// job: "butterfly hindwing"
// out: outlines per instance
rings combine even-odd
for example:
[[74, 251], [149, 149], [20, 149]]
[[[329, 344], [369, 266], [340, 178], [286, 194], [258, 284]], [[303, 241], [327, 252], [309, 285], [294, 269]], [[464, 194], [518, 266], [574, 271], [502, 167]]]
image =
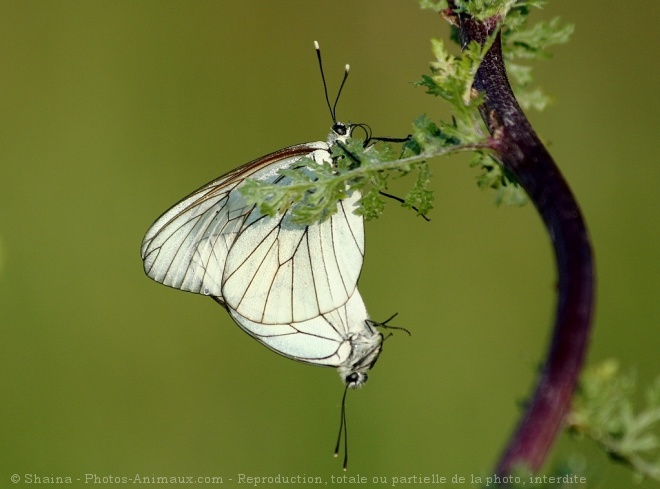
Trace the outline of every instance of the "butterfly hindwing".
[[267, 324], [251, 321], [230, 308], [229, 313], [237, 324], [249, 334], [271, 349], [284, 356], [306, 363], [337, 367], [347, 364], [354, 353], [353, 346], [354, 339], [359, 336], [364, 337], [378, 348], [381, 342], [381, 335], [367, 327], [368, 315], [363, 300], [356, 288], [348, 301], [337, 309], [304, 321], [285, 324]]
[[346, 303], [356, 287], [364, 256], [364, 235], [362, 217], [354, 214], [360, 195], [355, 193], [338, 204], [338, 212], [322, 222], [307, 226], [292, 223], [289, 213], [272, 219], [263, 219], [256, 221], [241, 231], [228, 255], [223, 281], [223, 298], [230, 307], [249, 320], [265, 323], [280, 323], [300, 322], [334, 310]]

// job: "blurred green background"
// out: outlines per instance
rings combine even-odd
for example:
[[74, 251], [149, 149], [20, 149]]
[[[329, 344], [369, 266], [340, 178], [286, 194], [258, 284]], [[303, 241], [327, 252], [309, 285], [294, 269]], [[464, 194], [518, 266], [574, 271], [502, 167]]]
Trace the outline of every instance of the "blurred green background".
[[[447, 38], [448, 26], [430, 11], [420, 11], [415, 1], [310, 2], [116, 1], [1, 1], [0, 6], [0, 156], [2, 162], [0, 223], [1, 427], [0, 485], [5, 486], [11, 474], [128, 476], [141, 475], [238, 475], [341, 475], [340, 462], [331, 457], [338, 425], [342, 385], [335, 371], [302, 365], [274, 354], [245, 335], [212, 300], [157, 285], [144, 275], [138, 249], [145, 231], [162, 212], [186, 194], [224, 172], [261, 155], [295, 143], [324, 139], [331, 126], [311, 41], [321, 42], [331, 94], [335, 94], [346, 62], [353, 68], [337, 111], [340, 120], [369, 123], [377, 135], [406, 135], [416, 116], [447, 117], [446, 107], [410, 84], [428, 70], [431, 37]], [[512, 428], [546, 347], [555, 299], [555, 275], [549, 241], [533, 208], [495, 207], [492, 193], [479, 191], [464, 157], [432, 161], [436, 205], [428, 224], [392, 202], [380, 220], [366, 224], [368, 251], [359, 285], [373, 319], [383, 319], [398, 311], [397, 324], [411, 329], [413, 337], [397, 334], [389, 340], [367, 387], [349, 396], [350, 473], [370, 476], [489, 474]], [[555, 60], [534, 67], [538, 82], [557, 102], [543, 113], [528, 114], [579, 198], [592, 235], [598, 264], [598, 306], [589, 362], [615, 357], [645, 385], [658, 374], [659, 265], [660, 229], [657, 223], [660, 170], [653, 153], [658, 127], [657, 21], [660, 3], [648, 0], [632, 7], [627, 2], [553, 0], [533, 21], [557, 16], [577, 26], [571, 44], [554, 48]], [[619, 488], [631, 483], [629, 472], [610, 463], [587, 443], [563, 437], [556, 452], [587, 454], [592, 487]], [[397, 182], [392, 189], [402, 196], [410, 182]]]

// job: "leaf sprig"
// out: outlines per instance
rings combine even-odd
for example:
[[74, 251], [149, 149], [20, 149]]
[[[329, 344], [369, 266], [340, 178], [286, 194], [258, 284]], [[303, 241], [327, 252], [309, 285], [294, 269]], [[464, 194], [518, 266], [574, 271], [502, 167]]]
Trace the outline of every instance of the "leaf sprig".
[[585, 371], [573, 404], [573, 408], [568, 418], [568, 429], [573, 434], [591, 439], [604, 449], [611, 459], [629, 466], [638, 478], [650, 478], [660, 481], [660, 376], [646, 389], [644, 409], [636, 409], [633, 400], [636, 384], [634, 376], [630, 374], [621, 374], [618, 361], [608, 360]]
[[524, 109], [533, 108], [537, 110], [543, 110], [552, 99], [538, 87], [532, 87], [532, 67], [521, 64], [517, 60], [547, 60], [553, 58], [549, 48], [555, 45], [566, 43], [574, 31], [574, 26], [570, 24], [561, 24], [561, 20], [557, 16], [548, 22], [540, 22], [527, 29], [528, 17], [532, 8], [542, 8], [547, 0], [520, 1], [511, 9], [506, 17], [502, 31], [502, 44], [508, 72], [517, 99]]
[[246, 180], [241, 190], [248, 203], [258, 205], [261, 213], [271, 216], [292, 210], [292, 222], [307, 224], [325, 220], [337, 211], [336, 203], [355, 191], [362, 192], [360, 213], [368, 219], [377, 218], [384, 208], [384, 202], [380, 192], [386, 190], [390, 179], [402, 177], [417, 171], [417, 178], [413, 187], [404, 200], [403, 205], [409, 208], [415, 208], [418, 214], [427, 214], [432, 207], [433, 193], [427, 187], [430, 177], [430, 170], [425, 159], [438, 155], [473, 150], [473, 146], [448, 145], [444, 148], [437, 148], [432, 154], [420, 152], [421, 146], [414, 137], [405, 144], [401, 154], [395, 154], [389, 143], [365, 148], [363, 139], [352, 139], [345, 145], [336, 145], [333, 149], [334, 166], [317, 163], [310, 158], [300, 159], [297, 168], [279, 171], [286, 181], [272, 184], [250, 179]]

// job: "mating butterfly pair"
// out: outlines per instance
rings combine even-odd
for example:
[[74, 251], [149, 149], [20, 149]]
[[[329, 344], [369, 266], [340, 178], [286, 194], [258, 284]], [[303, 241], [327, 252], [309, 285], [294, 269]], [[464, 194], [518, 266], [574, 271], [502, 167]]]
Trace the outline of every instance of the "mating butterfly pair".
[[[247, 203], [240, 190], [247, 178], [272, 184], [287, 185], [291, 179], [280, 174], [280, 170], [295, 168], [303, 158], [310, 158], [318, 164], [335, 165], [332, 155], [335, 144], [344, 147], [356, 125], [345, 125], [335, 120], [335, 106], [330, 107], [318, 43], [315, 42], [326, 98], [334, 123], [328, 140], [290, 146], [250, 162], [201, 187], [168, 210], [151, 226], [143, 240], [141, 252], [146, 274], [156, 281], [168, 286], [209, 296], [226, 308], [234, 321], [247, 333], [277, 353], [305, 363], [336, 367], [347, 387], [360, 387], [367, 379], [367, 371], [373, 367], [382, 349], [383, 337], [369, 318], [357, 285], [364, 258], [364, 225], [362, 216], [355, 213], [361, 196], [357, 191], [347, 190], [347, 197], [337, 204], [337, 212], [322, 222], [304, 226], [293, 222], [290, 210], [274, 217], [263, 215], [257, 206]], [[344, 401], [342, 403], [340, 438], [345, 425]], [[348, 64], [337, 99], [348, 74]]]

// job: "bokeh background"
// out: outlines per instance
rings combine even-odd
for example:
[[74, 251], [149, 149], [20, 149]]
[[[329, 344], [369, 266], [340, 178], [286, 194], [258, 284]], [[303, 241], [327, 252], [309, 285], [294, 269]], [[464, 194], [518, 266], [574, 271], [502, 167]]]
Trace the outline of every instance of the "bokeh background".
[[[325, 139], [330, 123], [311, 41], [321, 42], [331, 94], [335, 94], [345, 62], [353, 67], [337, 112], [341, 120], [369, 123], [379, 135], [406, 135], [416, 116], [447, 117], [446, 107], [410, 84], [428, 70], [431, 37], [447, 38], [448, 26], [430, 11], [420, 11], [415, 1], [313, 2], [47, 1], [0, 1], [0, 328], [1, 362], [0, 485], [7, 485], [11, 474], [49, 476], [218, 475], [236, 480], [237, 475], [341, 475], [340, 462], [331, 457], [338, 425], [342, 385], [334, 370], [307, 366], [279, 357], [246, 336], [212, 300], [157, 285], [144, 275], [138, 250], [144, 233], [160, 213], [195, 188], [244, 162], [293, 143]], [[479, 191], [465, 157], [432, 161], [436, 204], [429, 224], [391, 202], [384, 217], [366, 225], [368, 251], [359, 285], [373, 319], [383, 319], [398, 311], [396, 323], [413, 331], [390, 338], [366, 388], [349, 394], [350, 475], [384, 476], [489, 474], [511, 431], [546, 348], [555, 299], [555, 273], [548, 238], [533, 208], [495, 207], [492, 193]], [[589, 362], [615, 357], [645, 385], [659, 373], [659, 166], [654, 153], [658, 127], [657, 23], [660, 2], [554, 0], [534, 21], [557, 16], [577, 26], [571, 44], [554, 48], [555, 60], [535, 66], [537, 81], [557, 102], [543, 113], [528, 114], [579, 198], [593, 238], [598, 266], [598, 306]], [[588, 461], [592, 487], [617, 488], [631, 484], [630, 474], [590, 446], [565, 437], [554, 451]], [[403, 196], [410, 182], [396, 182], [391, 189]]]

